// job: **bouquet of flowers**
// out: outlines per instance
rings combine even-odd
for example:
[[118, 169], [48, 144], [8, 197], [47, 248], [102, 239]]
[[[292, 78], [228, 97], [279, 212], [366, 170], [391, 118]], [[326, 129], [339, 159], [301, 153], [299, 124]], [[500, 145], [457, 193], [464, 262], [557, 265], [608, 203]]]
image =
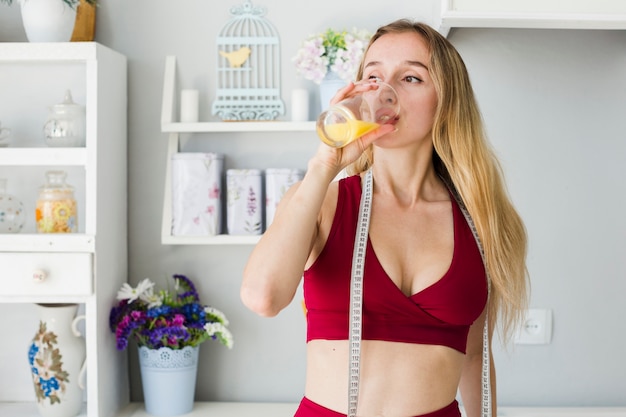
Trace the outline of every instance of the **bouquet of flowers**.
[[175, 287], [172, 293], [168, 290], [154, 291], [154, 283], [147, 278], [140, 282], [135, 289], [125, 282], [117, 295], [118, 303], [111, 310], [109, 319], [111, 331], [115, 334], [118, 350], [123, 350], [127, 347], [130, 338], [134, 338], [140, 346], [156, 349], [167, 347], [180, 350], [186, 346], [196, 346], [208, 339], [217, 340], [227, 347], [232, 349], [233, 337], [227, 327], [229, 323], [224, 314], [219, 310], [201, 304], [195, 287], [191, 280], [182, 275], [174, 275]]
[[354, 29], [350, 32], [345, 31], [339, 32], [329, 29], [322, 33], [309, 37], [291, 60], [295, 63], [297, 73], [319, 85], [328, 71], [334, 71], [345, 81], [350, 81], [354, 79], [362, 57], [371, 35], [368, 31]]

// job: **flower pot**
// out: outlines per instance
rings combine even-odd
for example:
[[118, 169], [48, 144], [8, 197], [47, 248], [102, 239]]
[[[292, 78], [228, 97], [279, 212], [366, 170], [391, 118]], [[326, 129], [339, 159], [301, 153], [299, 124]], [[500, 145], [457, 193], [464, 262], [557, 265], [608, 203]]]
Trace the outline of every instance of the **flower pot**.
[[330, 101], [340, 88], [344, 87], [347, 83], [335, 72], [329, 70], [319, 85], [321, 110], [322, 112], [328, 109], [330, 104]]
[[82, 391], [84, 387], [83, 379], [86, 368], [86, 347], [76, 327], [78, 322], [86, 316], [76, 316], [78, 304], [37, 304], [40, 319], [39, 328], [33, 339], [28, 352], [28, 358], [31, 370], [39, 412], [44, 417], [72, 417], [78, 415], [82, 406]]
[[21, 6], [22, 20], [27, 37], [30, 42], [67, 42], [71, 40], [76, 20], [76, 9], [69, 6], [61, 0], [26, 0], [21, 2]]
[[189, 413], [193, 409], [198, 359], [199, 346], [174, 350], [170, 348], [151, 349], [141, 345], [139, 349], [139, 359], [145, 407], [147, 412], [153, 416], [170, 417]]

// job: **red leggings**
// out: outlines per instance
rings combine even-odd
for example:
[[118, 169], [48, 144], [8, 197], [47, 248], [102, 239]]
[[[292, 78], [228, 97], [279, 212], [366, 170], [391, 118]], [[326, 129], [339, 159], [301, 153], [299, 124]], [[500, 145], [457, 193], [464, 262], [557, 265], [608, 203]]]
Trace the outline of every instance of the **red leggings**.
[[[346, 417], [346, 415], [329, 409], [318, 404], [304, 397], [301, 402], [294, 416], [295, 417]], [[414, 417], [462, 417], [456, 400], [449, 405], [439, 410], [418, 416]]]

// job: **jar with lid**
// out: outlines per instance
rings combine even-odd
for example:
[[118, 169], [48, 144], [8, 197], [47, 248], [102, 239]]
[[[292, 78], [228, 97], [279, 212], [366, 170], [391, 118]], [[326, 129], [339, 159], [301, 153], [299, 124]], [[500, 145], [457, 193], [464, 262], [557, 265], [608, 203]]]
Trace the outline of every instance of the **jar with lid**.
[[39, 196], [36, 207], [36, 219], [37, 231], [40, 233], [72, 233], [77, 232], [78, 228], [77, 213], [77, 205], [74, 195], [74, 188], [66, 183], [67, 172], [60, 170], [46, 171], [47, 182], [39, 190]]
[[7, 180], [4, 178], [0, 178], [0, 233], [19, 233], [23, 228], [25, 221], [25, 215], [22, 202], [14, 196], [7, 193]]
[[71, 91], [67, 89], [63, 102], [55, 105], [51, 106], [48, 118], [44, 126], [46, 144], [51, 147], [84, 147], [86, 140], [86, 122], [85, 107], [74, 102], [72, 96]]

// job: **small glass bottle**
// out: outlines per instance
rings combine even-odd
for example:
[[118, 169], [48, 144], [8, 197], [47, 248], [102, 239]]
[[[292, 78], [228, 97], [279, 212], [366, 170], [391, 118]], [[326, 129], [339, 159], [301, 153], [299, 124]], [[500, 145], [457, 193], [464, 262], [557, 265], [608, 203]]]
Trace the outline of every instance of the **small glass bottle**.
[[39, 192], [36, 209], [36, 219], [37, 231], [40, 233], [76, 233], [78, 228], [77, 215], [77, 205], [74, 195], [74, 190], [72, 186], [66, 184], [65, 180], [67, 176], [66, 172], [61, 170], [46, 171], [47, 183], [40, 187]]
[[25, 215], [22, 202], [14, 196], [7, 193], [7, 180], [3, 178], [0, 178], [0, 233], [19, 233], [23, 228], [25, 221]]

